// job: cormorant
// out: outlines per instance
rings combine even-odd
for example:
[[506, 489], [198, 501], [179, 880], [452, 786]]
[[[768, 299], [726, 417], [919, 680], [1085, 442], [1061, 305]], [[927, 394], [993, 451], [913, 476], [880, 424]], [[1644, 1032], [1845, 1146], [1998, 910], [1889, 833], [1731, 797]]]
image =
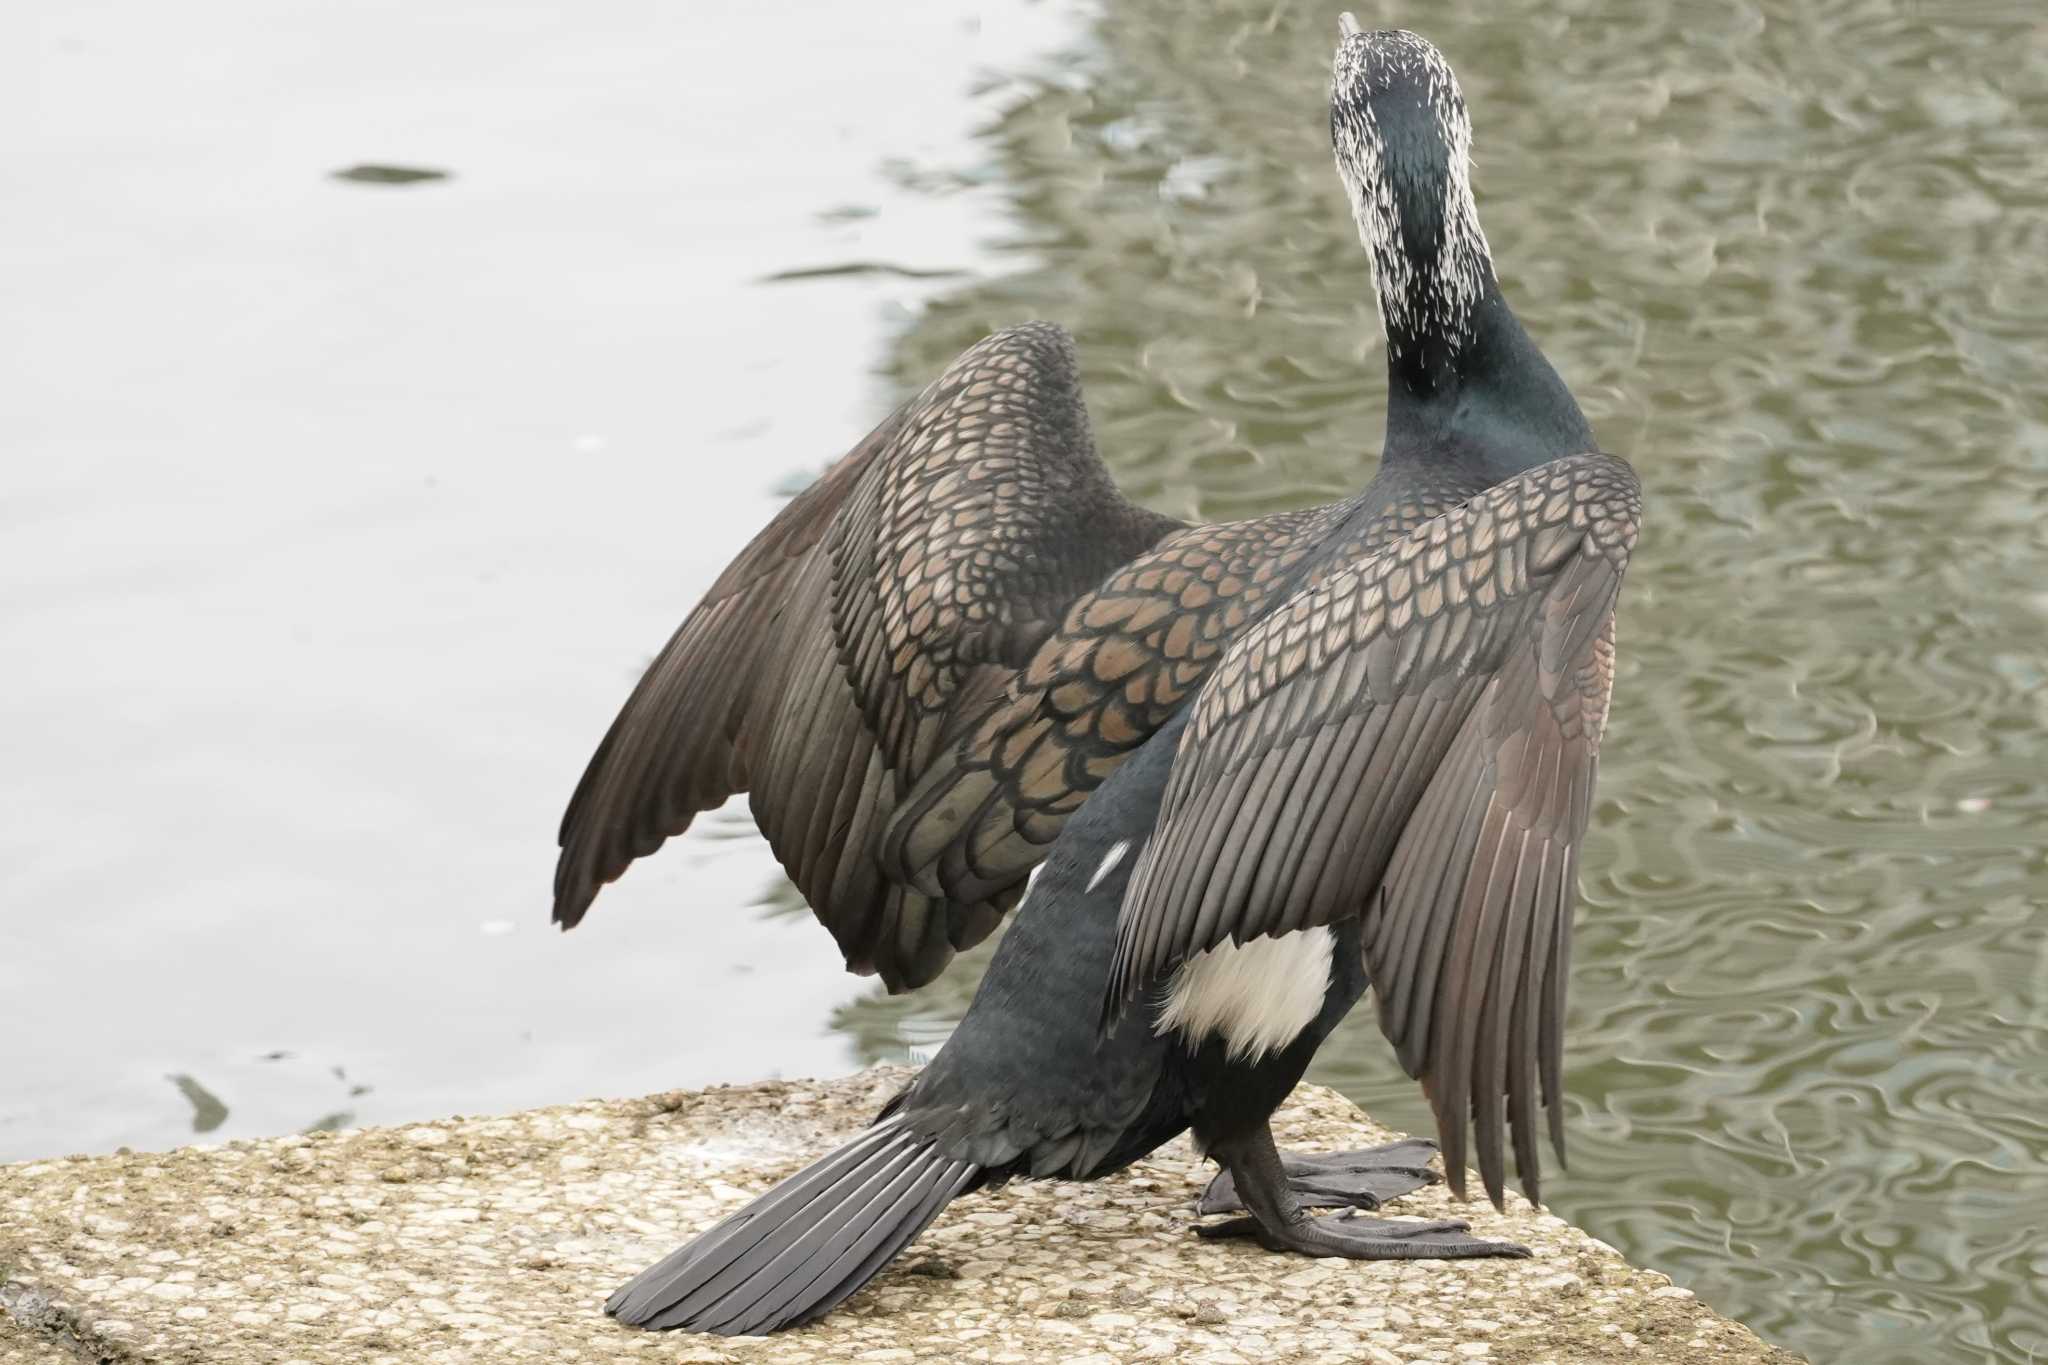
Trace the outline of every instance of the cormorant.
[[1598, 451], [1584, 416], [1502, 298], [1469, 186], [1469, 121], [1449, 64], [1416, 34], [1360, 31], [1347, 14], [1332, 81], [1333, 148], [1373, 270], [1388, 341], [1389, 405], [1381, 469], [1353, 499], [1254, 521], [1189, 529], [1137, 508], [1117, 494], [1091, 445], [1068, 338], [1049, 323], [1011, 328], [979, 343], [796, 500], [743, 552], [656, 660], [595, 755], [564, 820], [555, 917], [573, 926], [603, 883], [737, 790], [852, 965], [898, 988], [926, 981], [1032, 887], [958, 1031], [871, 1128], [634, 1279], [607, 1306], [625, 1323], [734, 1334], [813, 1320], [861, 1287], [959, 1193], [1015, 1176], [1099, 1177], [1187, 1130], [1224, 1167], [1202, 1207], [1248, 1210], [1205, 1235], [1251, 1235], [1270, 1248], [1359, 1258], [1525, 1254], [1446, 1224], [1310, 1217], [1308, 1206], [1370, 1208], [1427, 1180], [1428, 1143], [1316, 1158], [1282, 1156], [1268, 1122], [1328, 1033], [1373, 982], [1382, 1029], [1433, 1100], [1450, 1184], [1462, 1196], [1468, 1121], [1486, 1191], [1499, 1204], [1507, 1139], [1530, 1198], [1539, 1197], [1533, 1110], [1540, 1090], [1562, 1156], [1559, 1061], [1575, 876], [1613, 674], [1613, 611], [1640, 517], [1639, 487], [1627, 463]]

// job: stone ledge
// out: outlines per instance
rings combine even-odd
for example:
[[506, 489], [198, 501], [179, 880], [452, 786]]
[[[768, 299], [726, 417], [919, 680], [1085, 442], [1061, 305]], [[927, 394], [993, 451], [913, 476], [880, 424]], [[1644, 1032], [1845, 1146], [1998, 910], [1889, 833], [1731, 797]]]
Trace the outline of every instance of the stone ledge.
[[17, 1324], [4, 1310], [0, 1310], [0, 1365], [76, 1365], [80, 1357], [49, 1339]]
[[[1570, 1225], [1515, 1198], [1505, 1215], [1479, 1203], [1455, 1208], [1480, 1234], [1529, 1244], [1533, 1259], [1359, 1264], [1273, 1255], [1246, 1243], [1203, 1243], [1190, 1234], [1191, 1200], [1211, 1170], [1180, 1140], [1118, 1177], [1091, 1185], [1020, 1183], [957, 1201], [900, 1261], [825, 1322], [769, 1339], [724, 1339], [630, 1332], [602, 1316], [601, 1303], [620, 1280], [856, 1130], [909, 1073], [881, 1067], [836, 1081], [765, 1083], [372, 1130], [0, 1167], [0, 1365], [83, 1359], [175, 1365], [544, 1361], [939, 1361], [1462, 1362], [1774, 1362], [1796, 1360]], [[1393, 1138], [1330, 1090], [1304, 1086], [1275, 1122], [1283, 1145], [1333, 1150]], [[1393, 1213], [1442, 1216], [1454, 1207], [1440, 1185], [1399, 1202]]]

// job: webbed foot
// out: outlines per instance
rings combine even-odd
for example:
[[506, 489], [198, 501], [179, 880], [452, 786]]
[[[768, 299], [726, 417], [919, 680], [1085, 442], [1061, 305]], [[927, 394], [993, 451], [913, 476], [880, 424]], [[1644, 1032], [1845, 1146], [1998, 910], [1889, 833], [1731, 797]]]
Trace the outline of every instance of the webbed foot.
[[[1412, 1138], [1379, 1147], [1326, 1154], [1280, 1153], [1279, 1158], [1288, 1188], [1299, 1206], [1314, 1208], [1349, 1208], [1372, 1211], [1401, 1196], [1441, 1180], [1428, 1164], [1437, 1151], [1435, 1142]], [[1238, 1192], [1232, 1171], [1227, 1165], [1206, 1187], [1197, 1207], [1201, 1215], [1242, 1211], [1247, 1207]]]
[[[1434, 1145], [1415, 1139], [1378, 1149], [1316, 1158], [1283, 1158], [1274, 1145], [1269, 1125], [1263, 1124], [1213, 1149], [1249, 1215], [1198, 1227], [1199, 1235], [1209, 1238], [1252, 1237], [1269, 1250], [1362, 1260], [1451, 1259], [1482, 1257], [1528, 1257], [1531, 1252], [1520, 1245], [1472, 1237], [1464, 1220], [1392, 1220], [1357, 1217], [1356, 1207], [1375, 1207], [1389, 1187], [1403, 1194], [1435, 1178], [1423, 1167]], [[1337, 1216], [1317, 1217], [1305, 1211], [1316, 1195], [1301, 1184], [1345, 1191], [1348, 1203], [1370, 1196], [1374, 1204], [1358, 1204]]]
[[1200, 1235], [1211, 1238], [1253, 1237], [1268, 1250], [1294, 1252], [1316, 1257], [1340, 1257], [1363, 1260], [1456, 1259], [1483, 1257], [1529, 1257], [1531, 1251], [1518, 1244], [1474, 1238], [1464, 1220], [1387, 1220], [1360, 1217], [1349, 1211], [1341, 1215], [1318, 1217], [1299, 1212], [1294, 1218], [1271, 1227], [1250, 1215], [1196, 1228]]

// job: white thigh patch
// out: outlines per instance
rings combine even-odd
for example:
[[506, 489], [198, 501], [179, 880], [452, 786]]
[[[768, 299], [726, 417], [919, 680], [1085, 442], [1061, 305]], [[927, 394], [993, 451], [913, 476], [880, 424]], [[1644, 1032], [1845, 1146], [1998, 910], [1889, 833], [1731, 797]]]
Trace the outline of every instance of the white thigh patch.
[[1329, 982], [1334, 940], [1329, 928], [1320, 926], [1278, 937], [1261, 937], [1240, 945], [1225, 943], [1189, 958], [1175, 974], [1167, 1000], [1156, 1021], [1155, 1034], [1177, 1029], [1192, 1048], [1213, 1032], [1225, 1038], [1230, 1058], [1254, 1061], [1291, 1043], [1320, 1013]]

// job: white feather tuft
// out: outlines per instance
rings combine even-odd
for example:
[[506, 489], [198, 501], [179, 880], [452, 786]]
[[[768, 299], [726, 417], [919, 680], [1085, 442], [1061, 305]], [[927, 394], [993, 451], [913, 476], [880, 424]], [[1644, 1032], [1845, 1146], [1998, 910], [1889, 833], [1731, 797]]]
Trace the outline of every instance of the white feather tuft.
[[1115, 869], [1129, 851], [1131, 844], [1131, 840], [1120, 840], [1112, 846], [1086, 885], [1085, 892], [1093, 892], [1102, 881]]
[[1334, 940], [1329, 928], [1320, 926], [1278, 937], [1262, 937], [1240, 944], [1225, 943], [1189, 958], [1175, 974], [1166, 1003], [1156, 1019], [1155, 1034], [1177, 1029], [1192, 1049], [1213, 1032], [1224, 1037], [1231, 1059], [1254, 1061], [1291, 1043], [1320, 1013], [1329, 982]]

